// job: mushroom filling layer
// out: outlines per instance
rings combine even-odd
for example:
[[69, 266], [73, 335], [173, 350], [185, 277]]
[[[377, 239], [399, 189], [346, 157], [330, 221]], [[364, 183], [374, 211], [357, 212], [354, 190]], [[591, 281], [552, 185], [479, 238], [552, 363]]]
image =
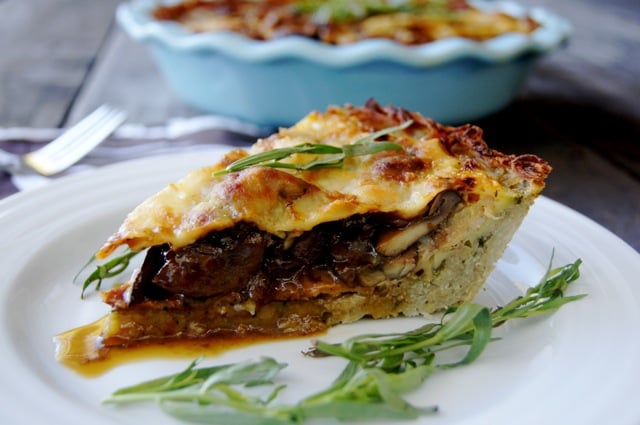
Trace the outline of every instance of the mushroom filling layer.
[[414, 270], [417, 259], [416, 241], [437, 231], [462, 201], [455, 191], [445, 191], [436, 196], [421, 216], [408, 220], [387, 213], [375, 213], [353, 216], [343, 220], [320, 224], [309, 231], [283, 238], [262, 231], [248, 223], [241, 223], [232, 228], [211, 233], [193, 244], [175, 250], [166, 245], [156, 246], [149, 249], [140, 271], [134, 278], [130, 303], [177, 298], [208, 298], [234, 293], [259, 305], [276, 300], [308, 299], [373, 287], [380, 282], [402, 277]]

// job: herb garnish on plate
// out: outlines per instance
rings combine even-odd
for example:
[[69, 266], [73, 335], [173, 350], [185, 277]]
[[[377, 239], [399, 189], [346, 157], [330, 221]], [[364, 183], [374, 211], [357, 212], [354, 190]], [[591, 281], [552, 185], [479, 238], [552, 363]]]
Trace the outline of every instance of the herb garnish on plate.
[[[338, 356], [348, 360], [347, 365], [329, 388], [309, 396], [292, 405], [279, 405], [274, 401], [286, 385], [273, 383], [285, 365], [267, 357], [258, 360], [203, 368], [196, 367], [199, 360], [194, 361], [182, 372], [118, 390], [104, 401], [110, 404], [122, 404], [149, 401], [158, 402], [164, 411], [181, 419], [203, 423], [224, 423], [270, 425], [301, 424], [314, 418], [333, 418], [341, 420], [391, 419], [412, 419], [438, 411], [436, 406], [421, 407], [413, 406], [404, 399], [403, 395], [418, 388], [432, 373], [466, 365], [476, 360], [492, 339], [492, 329], [514, 319], [553, 313], [565, 304], [582, 298], [586, 295], [565, 295], [567, 287], [579, 277], [580, 259], [561, 268], [549, 269], [538, 285], [531, 288], [524, 294], [505, 305], [491, 309], [480, 305], [470, 303], [446, 310], [439, 322], [429, 323], [415, 330], [403, 333], [362, 335], [351, 338], [340, 344], [329, 344], [319, 341], [305, 354], [311, 357]], [[440, 353], [458, 347], [466, 347], [466, 351], [458, 361], [442, 363]], [[265, 385], [270, 388], [263, 396], [256, 395], [252, 388]]]

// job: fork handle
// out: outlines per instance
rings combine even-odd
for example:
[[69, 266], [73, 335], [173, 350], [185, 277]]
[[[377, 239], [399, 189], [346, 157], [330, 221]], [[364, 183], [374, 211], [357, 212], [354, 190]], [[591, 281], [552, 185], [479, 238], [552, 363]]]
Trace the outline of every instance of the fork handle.
[[0, 170], [4, 170], [10, 172], [15, 172], [21, 169], [22, 165], [19, 156], [6, 151], [0, 150]]

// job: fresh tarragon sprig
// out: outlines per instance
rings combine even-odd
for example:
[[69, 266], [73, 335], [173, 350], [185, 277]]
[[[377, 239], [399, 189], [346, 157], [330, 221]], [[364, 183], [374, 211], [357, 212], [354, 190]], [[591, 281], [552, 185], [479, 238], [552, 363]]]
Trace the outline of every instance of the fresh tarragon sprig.
[[[259, 153], [243, 158], [232, 163], [225, 168], [214, 173], [214, 175], [221, 175], [241, 171], [247, 168], [255, 166], [300, 170], [312, 170], [326, 168], [341, 168], [344, 164], [345, 158], [375, 154], [383, 151], [402, 150], [402, 146], [392, 142], [376, 141], [378, 138], [406, 128], [412, 124], [413, 120], [409, 120], [399, 125], [386, 128], [370, 134], [358, 140], [352, 144], [337, 146], [318, 143], [304, 143], [290, 147], [278, 148]], [[290, 157], [296, 154], [324, 155], [305, 163], [300, 164], [296, 163], [282, 162], [281, 160]]]
[[100, 290], [103, 280], [118, 276], [128, 268], [132, 258], [139, 253], [128, 250], [120, 255], [111, 259], [104, 263], [98, 264], [95, 255], [91, 257], [91, 258], [83, 268], [78, 272], [74, 278], [74, 283], [78, 280], [83, 272], [85, 270], [92, 265], [95, 264], [95, 268], [84, 280], [82, 284], [81, 297], [82, 299], [86, 291], [93, 283], [96, 291]]
[[[447, 310], [439, 322], [430, 323], [412, 331], [403, 333], [362, 335], [351, 338], [340, 344], [316, 342], [307, 355], [312, 357], [339, 356], [348, 360], [346, 367], [327, 389], [309, 396], [292, 405], [280, 405], [273, 403], [285, 386], [272, 383], [279, 371], [287, 366], [267, 357], [259, 360], [198, 369], [196, 360], [183, 372], [118, 390], [106, 399], [105, 403], [122, 404], [154, 400], [168, 413], [181, 419], [203, 423], [223, 423], [269, 425], [300, 424], [315, 418], [333, 418], [341, 420], [392, 419], [414, 419], [437, 411], [437, 406], [417, 407], [407, 402], [402, 395], [419, 387], [431, 373], [468, 364], [475, 360], [492, 340], [492, 329], [514, 319], [553, 313], [567, 303], [578, 300], [586, 295], [564, 295], [570, 284], [578, 279], [581, 260], [562, 267], [548, 270], [542, 280], [523, 295], [502, 306], [491, 309], [471, 303]], [[467, 350], [458, 361], [441, 361], [439, 354], [452, 348], [466, 346]], [[263, 397], [256, 396], [249, 388], [257, 385], [268, 385], [269, 389]]]
[[369, 366], [376, 366], [388, 371], [403, 371], [412, 364], [429, 363], [433, 360], [432, 354], [460, 345], [469, 345], [470, 349], [462, 360], [449, 366], [470, 363], [478, 357], [491, 338], [491, 329], [499, 326], [512, 319], [552, 313], [563, 305], [584, 297], [584, 295], [566, 296], [565, 292], [570, 283], [578, 278], [581, 261], [578, 260], [561, 268], [549, 269], [542, 280], [536, 286], [529, 288], [525, 294], [504, 305], [493, 309], [470, 303], [447, 309], [439, 323], [430, 323], [411, 332], [395, 334], [371, 334], [355, 336], [338, 345], [333, 345], [318, 341], [307, 354], [311, 356], [323, 356], [328, 355], [339, 356]]

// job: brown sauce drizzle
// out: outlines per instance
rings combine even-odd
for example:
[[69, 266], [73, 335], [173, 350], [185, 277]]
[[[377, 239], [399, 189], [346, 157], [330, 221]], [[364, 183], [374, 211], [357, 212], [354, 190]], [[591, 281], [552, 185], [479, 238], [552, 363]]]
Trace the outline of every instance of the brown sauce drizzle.
[[85, 377], [97, 377], [123, 364], [154, 359], [183, 359], [189, 361], [201, 356], [212, 356], [219, 355], [230, 350], [242, 348], [250, 345], [282, 339], [303, 338], [309, 338], [309, 335], [268, 335], [264, 334], [220, 335], [211, 338], [181, 339], [176, 338], [143, 342], [139, 342], [131, 346], [115, 346], [109, 347], [99, 346], [99, 339], [106, 317], [89, 324], [57, 335], [54, 339], [56, 346], [56, 359], [66, 367]]

